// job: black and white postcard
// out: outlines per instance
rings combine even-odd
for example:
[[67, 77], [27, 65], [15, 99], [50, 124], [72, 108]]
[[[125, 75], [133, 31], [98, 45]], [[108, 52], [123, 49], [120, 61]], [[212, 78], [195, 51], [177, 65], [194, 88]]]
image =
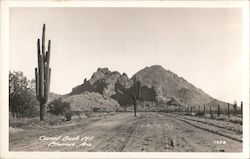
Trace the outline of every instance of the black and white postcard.
[[1, 145], [1, 158], [155, 158], [249, 158], [249, 1], [85, 1], [1, 1]]

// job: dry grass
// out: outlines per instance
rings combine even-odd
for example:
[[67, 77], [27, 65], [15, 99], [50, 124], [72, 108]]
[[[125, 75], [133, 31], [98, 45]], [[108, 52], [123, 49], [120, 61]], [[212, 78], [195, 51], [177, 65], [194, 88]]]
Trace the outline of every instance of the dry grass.
[[70, 121], [66, 121], [65, 116], [58, 116], [52, 115], [48, 113], [46, 116], [45, 121], [40, 121], [40, 119], [39, 117], [27, 118], [14, 118], [16, 119], [10, 118], [9, 121], [9, 127], [12, 128], [13, 131], [10, 132], [14, 132], [20, 129], [20, 130], [43, 129], [58, 126], [74, 123], [76, 123], [86, 119], [87, 118], [103, 118], [107, 116], [110, 116], [115, 114], [115, 112], [97, 112], [87, 111], [82, 113], [81, 113], [78, 115], [74, 115]]
[[46, 117], [45, 121], [40, 121], [40, 119], [39, 117], [27, 118], [19, 118], [13, 119], [13, 118], [9, 120], [9, 126], [13, 128], [18, 128], [27, 130], [28, 129], [34, 129], [47, 128], [52, 126], [59, 125], [63, 124], [64, 122], [63, 116], [57, 116], [48, 114]]

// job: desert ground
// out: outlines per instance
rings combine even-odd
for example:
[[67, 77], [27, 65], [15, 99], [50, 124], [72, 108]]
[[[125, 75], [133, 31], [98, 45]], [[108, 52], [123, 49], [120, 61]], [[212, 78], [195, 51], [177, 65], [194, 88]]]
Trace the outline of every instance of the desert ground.
[[198, 117], [187, 116], [178, 114], [163, 113], [157, 112], [138, 112], [136, 118], [132, 112], [124, 112], [106, 116], [99, 116], [91, 118], [79, 119], [67, 122], [60, 125], [43, 126], [44, 122], [36, 127], [21, 129], [10, 127], [9, 140], [9, 151], [72, 151], [105, 152], [188, 152], [242, 152], [242, 125], [225, 121], [205, 119]]

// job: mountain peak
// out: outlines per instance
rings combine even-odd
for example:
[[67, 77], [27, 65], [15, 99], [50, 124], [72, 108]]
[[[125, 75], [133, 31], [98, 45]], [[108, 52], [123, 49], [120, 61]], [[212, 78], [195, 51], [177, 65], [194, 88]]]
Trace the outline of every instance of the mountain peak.
[[155, 70], [154, 71], [158, 70], [167, 71], [160, 65], [153, 65], [149, 67], [148, 66], [141, 70], [153, 70], [151, 71]]
[[[213, 98], [208, 95], [201, 90], [197, 88], [183, 78], [174, 73], [169, 70], [164, 69], [161, 65], [152, 65], [152, 66], [144, 68], [132, 76], [132, 79], [135, 75], [141, 83], [142, 89], [142, 100], [159, 101], [165, 103], [172, 99], [176, 100], [181, 104], [189, 104], [193, 105], [210, 103]], [[121, 74], [116, 71], [111, 71], [107, 68], [98, 68], [97, 70], [88, 81], [86, 81], [82, 84], [76, 87], [72, 90], [71, 94], [77, 94], [88, 91], [89, 92], [96, 92], [101, 94], [107, 97], [111, 97], [115, 99], [122, 105], [131, 104], [130, 89], [132, 81], [128, 77], [126, 73]]]
[[112, 72], [106, 67], [104, 68], [99, 68], [97, 69], [97, 73], [100, 73], [107, 74]]
[[172, 98], [178, 99], [179, 100], [185, 103], [199, 104], [203, 103], [207, 103], [211, 100], [210, 96], [206, 94], [201, 90], [197, 88], [183, 78], [174, 73], [169, 70], [165, 70], [162, 66], [158, 65], [152, 65], [154, 66], [146, 67], [135, 74], [134, 76], [138, 77], [143, 85], [151, 88], [151, 87], [155, 89], [157, 93], [157, 97], [162, 101], [166, 101]]
[[160, 65], [153, 65], [148, 68], [159, 69], [165, 69]]

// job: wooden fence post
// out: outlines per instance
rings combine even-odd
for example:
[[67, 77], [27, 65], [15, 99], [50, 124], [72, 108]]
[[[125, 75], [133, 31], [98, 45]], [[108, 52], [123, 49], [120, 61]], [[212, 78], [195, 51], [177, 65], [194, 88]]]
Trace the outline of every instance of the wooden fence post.
[[210, 117], [212, 117], [211, 105], [210, 107], [210, 112], [209, 110], [210, 114]]
[[241, 115], [243, 118], [243, 101], [241, 101]]

